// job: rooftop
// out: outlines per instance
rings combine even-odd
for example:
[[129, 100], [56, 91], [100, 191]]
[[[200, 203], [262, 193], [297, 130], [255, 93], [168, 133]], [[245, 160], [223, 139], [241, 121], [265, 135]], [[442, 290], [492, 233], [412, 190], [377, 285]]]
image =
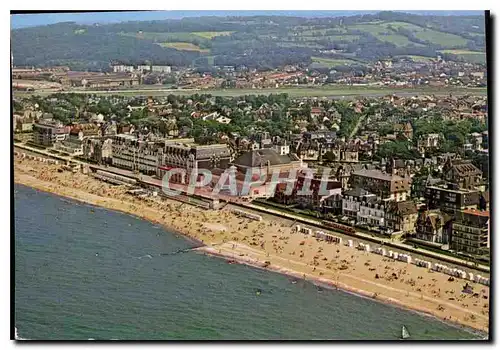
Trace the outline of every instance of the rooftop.
[[485, 217], [489, 217], [490, 216], [490, 212], [488, 211], [483, 211], [475, 209], [467, 209], [462, 211], [464, 212], [464, 213], [473, 215]]
[[402, 177], [395, 175], [385, 173], [379, 170], [372, 169], [370, 170], [366, 169], [363, 169], [353, 172], [353, 175], [374, 178], [386, 181], [401, 181], [405, 180]]

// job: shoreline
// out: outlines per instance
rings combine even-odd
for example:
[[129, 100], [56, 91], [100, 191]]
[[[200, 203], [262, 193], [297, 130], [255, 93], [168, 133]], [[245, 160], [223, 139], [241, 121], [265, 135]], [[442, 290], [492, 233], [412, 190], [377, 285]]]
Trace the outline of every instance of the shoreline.
[[[305, 275], [310, 282], [331, 289], [339, 289], [363, 297], [371, 299], [432, 317], [442, 322], [469, 330], [474, 334], [488, 334], [488, 322], [477, 323], [483, 316], [467, 308], [463, 309], [449, 301], [433, 300], [432, 296], [416, 293], [399, 284], [397, 288], [390, 287], [390, 283], [381, 284], [369, 281], [367, 275], [357, 275], [345, 274], [334, 269], [337, 273], [336, 280], [327, 274], [333, 273], [317, 264], [311, 265], [305, 262], [305, 258], [301, 259], [295, 258], [291, 260], [278, 255], [270, 255], [269, 240], [264, 240], [259, 249], [257, 244], [251, 243], [255, 248], [249, 246], [245, 236], [233, 239], [226, 237], [221, 233], [212, 232], [216, 229], [205, 229], [204, 223], [215, 223], [218, 217], [229, 216], [229, 213], [221, 211], [215, 212], [212, 218], [207, 218], [212, 214], [205, 214], [200, 210], [191, 209], [188, 214], [177, 208], [177, 213], [165, 211], [152, 211], [150, 204], [130, 197], [125, 199], [114, 198], [108, 191], [107, 196], [102, 196], [93, 191], [87, 191], [76, 188], [68, 188], [57, 183], [36, 177], [36, 173], [19, 175], [22, 171], [15, 170], [15, 183], [84, 203], [128, 214], [151, 222], [158, 225], [193, 242], [193, 250], [226, 259], [232, 259], [239, 263], [301, 279]], [[244, 228], [251, 225], [258, 227], [251, 232], [256, 232], [264, 223], [259, 224], [234, 216], [229, 219], [241, 224], [247, 222]], [[176, 205], [180, 207], [179, 203], [172, 200], [166, 200], [169, 210], [176, 211], [170, 208]], [[364, 255], [361, 262], [374, 260], [378, 257]], [[437, 303], [440, 307], [444, 305], [448, 311], [432, 309]], [[315, 244], [330, 250], [335, 249], [331, 244], [328, 248], [323, 243]], [[269, 236], [273, 233], [282, 232], [283, 228], [279, 229], [271, 229]], [[393, 262], [385, 263], [389, 266], [396, 266], [396, 268], [403, 266]], [[238, 245], [237, 250], [232, 252], [229, 244]], [[344, 253], [358, 255], [363, 254], [352, 250]], [[453, 314], [453, 319], [442, 320], [449, 314]], [[278, 224], [270, 222], [267, 227], [277, 226]], [[271, 260], [270, 264], [264, 266], [263, 261]], [[293, 239], [307, 239], [296, 235]], [[476, 315], [474, 320], [470, 320], [471, 315]], [[363, 265], [358, 263], [357, 269]], [[57, 179], [57, 173], [52, 176]], [[246, 234], [237, 231], [233, 233]], [[403, 275], [407, 274], [406, 267]], [[263, 237], [263, 233], [257, 237]], [[234, 256], [237, 252], [240, 256]], [[486, 298], [489, 302], [489, 294]], [[298, 242], [294, 247], [299, 246]], [[91, 186], [86, 183], [87, 187]]]
[[240, 264], [267, 271], [280, 274], [287, 277], [291, 277], [297, 280], [303, 280], [311, 283], [316, 286], [331, 290], [340, 291], [358, 297], [367, 299], [404, 310], [410, 312], [418, 314], [446, 324], [459, 329], [464, 330], [474, 335], [485, 337], [489, 333], [464, 325], [460, 323], [447, 320], [443, 320], [434, 315], [430, 310], [426, 311], [418, 310], [410, 307], [396, 299], [382, 296], [376, 295], [365, 290], [352, 287], [348, 285], [338, 282], [336, 283], [330, 280], [319, 278], [313, 275], [307, 274], [305, 276], [295, 271], [287, 269], [283, 267], [275, 265], [266, 266], [257, 260], [232, 256], [231, 254], [219, 252], [216, 247], [204, 246], [194, 249], [194, 251], [202, 253], [205, 255], [211, 256]]

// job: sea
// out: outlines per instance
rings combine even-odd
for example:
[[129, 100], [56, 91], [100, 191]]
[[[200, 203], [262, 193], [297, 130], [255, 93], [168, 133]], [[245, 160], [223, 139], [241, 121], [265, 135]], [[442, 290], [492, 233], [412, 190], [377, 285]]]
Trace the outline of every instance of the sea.
[[136, 217], [75, 201], [20, 185], [14, 185], [15, 207], [15, 324], [16, 336], [23, 339], [40, 340], [333, 340], [399, 340], [403, 324], [413, 340], [439, 340], [478, 339], [484, 336], [467, 329], [443, 323], [437, 319], [342, 291], [322, 288], [303, 280], [293, 281], [290, 277], [244, 265], [228, 264], [225, 260], [205, 255], [192, 249], [199, 245], [176, 233]]

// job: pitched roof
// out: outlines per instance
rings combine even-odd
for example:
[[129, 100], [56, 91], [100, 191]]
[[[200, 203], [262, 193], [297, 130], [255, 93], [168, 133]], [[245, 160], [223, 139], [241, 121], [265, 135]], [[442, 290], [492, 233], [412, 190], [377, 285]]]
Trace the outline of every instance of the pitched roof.
[[403, 215], [417, 214], [417, 209], [416, 204], [412, 201], [401, 201], [399, 202], [391, 202], [391, 206], [398, 214]]
[[275, 165], [279, 165], [288, 164], [294, 161], [300, 160], [293, 154], [285, 155], [279, 155], [274, 149], [270, 148], [253, 150], [245, 153], [236, 159], [233, 164], [237, 166], [252, 167], [256, 167], [267, 166], [268, 162], [271, 166]]
[[365, 190], [365, 189], [358, 187], [356, 187], [356, 188], [348, 190], [343, 193], [344, 196], [360, 197], [363, 196], [373, 196], [375, 195], [370, 192]]
[[366, 169], [362, 169], [354, 172], [353, 171], [353, 175], [356, 175], [366, 177], [375, 178], [380, 180], [391, 181], [400, 181], [404, 180], [402, 177], [395, 175], [385, 173], [379, 170], [372, 169], [370, 170]]
[[483, 173], [475, 166], [471, 163], [462, 163], [458, 164], [453, 164], [452, 169], [460, 176], [464, 176], [479, 175]]

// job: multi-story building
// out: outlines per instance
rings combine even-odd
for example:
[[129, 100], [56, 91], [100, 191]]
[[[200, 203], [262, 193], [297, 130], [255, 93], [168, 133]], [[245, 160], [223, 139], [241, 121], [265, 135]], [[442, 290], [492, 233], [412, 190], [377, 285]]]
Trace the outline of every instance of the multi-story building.
[[151, 68], [151, 72], [162, 73], [171, 73], [171, 68], [170, 66], [158, 65], [152, 65]]
[[112, 138], [88, 138], [83, 141], [83, 152], [82, 156], [89, 161], [99, 164], [112, 164]]
[[60, 122], [52, 120], [41, 120], [33, 125], [33, 143], [42, 146], [49, 147], [53, 146], [56, 142], [65, 140], [69, 132], [68, 128], [64, 127]]
[[188, 183], [192, 173], [196, 172], [200, 169], [212, 170], [217, 168], [220, 169], [227, 169], [231, 160], [231, 152], [227, 144], [200, 145], [186, 144], [166, 141], [160, 161], [158, 176], [161, 178], [165, 175], [167, 171], [175, 168], [185, 170], [185, 174], [178, 173], [171, 176], [170, 181], [180, 183]]
[[140, 72], [144, 72], [151, 71], [151, 66], [149, 65], [138, 65], [137, 70]]
[[424, 197], [426, 201], [427, 208], [431, 210], [436, 209], [440, 209], [443, 211], [453, 213], [453, 212], [468, 209], [473, 209], [478, 207], [480, 194], [479, 190], [475, 190], [461, 189], [455, 184], [448, 183], [448, 184], [441, 186], [435, 185], [428, 186], [425, 188]]
[[450, 248], [458, 252], [462, 252], [477, 255], [484, 255], [489, 254], [489, 250], [490, 246], [489, 241], [489, 224], [490, 222], [489, 211], [483, 211], [467, 209], [459, 212], [456, 215], [452, 225], [451, 246]]
[[363, 202], [376, 201], [377, 198], [375, 194], [369, 192], [359, 187], [352, 189], [344, 192], [342, 196], [342, 215], [347, 216], [351, 218], [357, 218], [357, 215], [360, 210], [361, 204]]
[[362, 169], [352, 173], [350, 179], [350, 184], [351, 188], [361, 188], [374, 194], [384, 200], [406, 201], [410, 194], [410, 188], [409, 179], [395, 175], [384, 173], [379, 170], [370, 170]]
[[[294, 196], [297, 203], [303, 207], [314, 209], [319, 209], [324, 199], [334, 194], [340, 195], [342, 191], [340, 182], [330, 179], [323, 179], [319, 177], [311, 177], [302, 172], [298, 174], [295, 184]], [[303, 192], [309, 192], [307, 193], [301, 193]]]
[[448, 244], [449, 242], [450, 230], [447, 228], [451, 228], [451, 217], [443, 213], [438, 210], [433, 210], [431, 211], [424, 211], [419, 213], [418, 218], [416, 224], [416, 231], [415, 238], [429, 242], [441, 244]]
[[148, 175], [157, 175], [161, 157], [163, 154], [164, 143], [162, 142], [143, 141], [132, 135], [124, 134], [119, 134], [112, 137], [112, 165], [121, 168], [129, 170], [138, 171]]
[[432, 134], [421, 135], [417, 141], [417, 149], [418, 149], [420, 153], [425, 154], [426, 151], [438, 148], [441, 138], [440, 134], [434, 133], [430, 133]]
[[304, 166], [301, 160], [294, 154], [290, 153], [286, 155], [281, 155], [271, 148], [266, 148], [262, 149], [252, 150], [243, 154], [234, 160], [233, 164], [239, 172], [245, 174], [249, 171], [260, 174], [262, 173], [271, 174], [275, 171], [285, 172], [294, 169], [298, 170]]
[[471, 162], [467, 161], [453, 161], [449, 158], [443, 166], [443, 178], [448, 182], [456, 184], [459, 188], [466, 189], [474, 189], [481, 184], [482, 176], [482, 172], [475, 166]]
[[386, 212], [386, 225], [395, 231], [399, 231], [411, 234], [415, 232], [415, 227], [418, 215], [417, 207], [413, 201], [408, 200], [406, 201], [392, 201], [387, 203]]
[[359, 209], [357, 213], [357, 223], [366, 225], [374, 227], [385, 228], [385, 212], [386, 208], [384, 202], [376, 200], [372, 197], [367, 200], [360, 202]]
[[85, 139], [96, 137], [98, 138], [102, 136], [102, 131], [97, 125], [89, 123], [90, 124], [82, 124], [73, 126], [70, 131], [69, 135], [66, 139], [62, 141], [58, 141], [54, 144], [54, 148], [65, 153], [72, 155], [83, 155], [83, 144]]
[[112, 68], [114, 73], [125, 72], [130, 72], [130, 73], [134, 72], [134, 67], [132, 66], [127, 65], [123, 65], [119, 64], [121, 65], [113, 65]]

